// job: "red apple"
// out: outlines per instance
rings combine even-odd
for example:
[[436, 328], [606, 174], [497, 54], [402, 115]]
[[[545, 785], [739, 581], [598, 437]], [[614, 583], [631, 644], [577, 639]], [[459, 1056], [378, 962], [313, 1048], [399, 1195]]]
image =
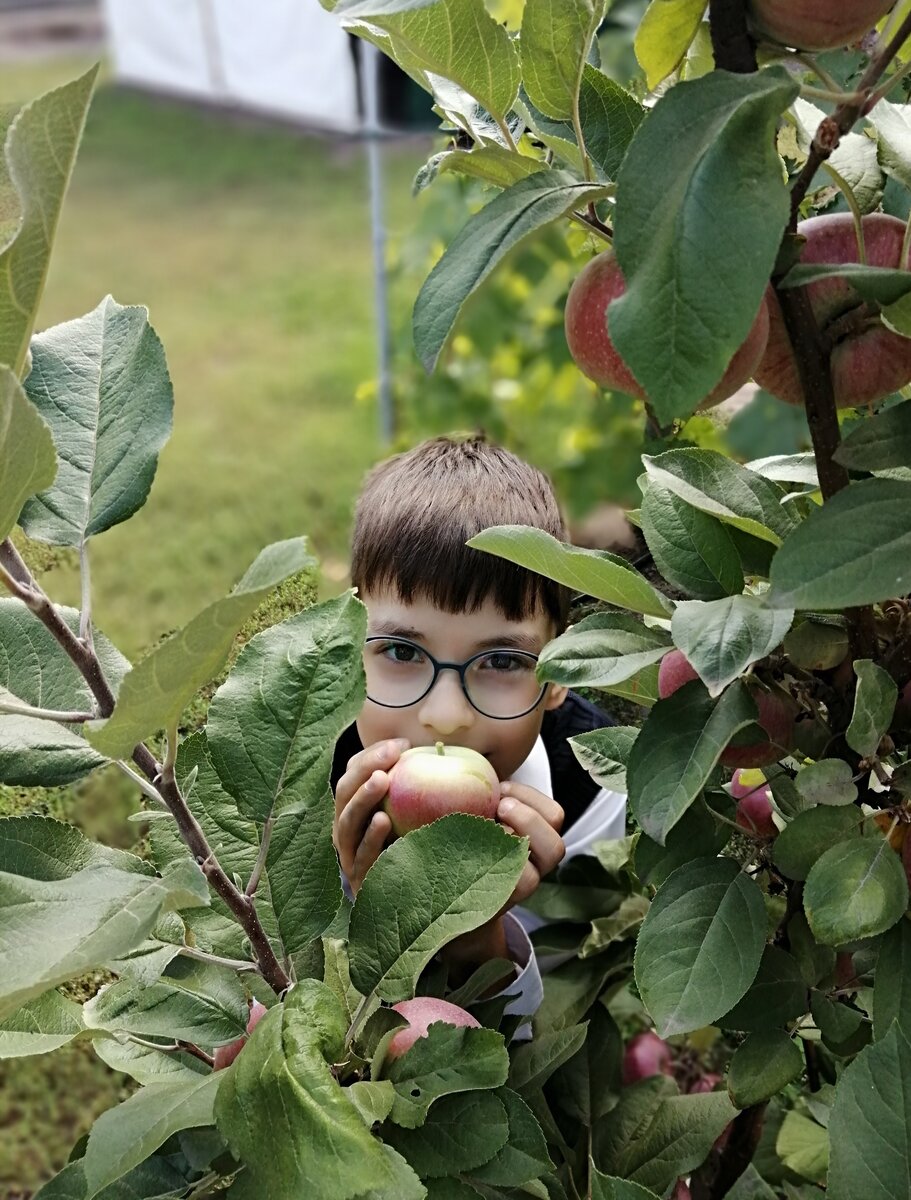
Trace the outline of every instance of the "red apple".
[[723, 752], [719, 760], [723, 765], [734, 768], [755, 768], [777, 762], [786, 755], [792, 745], [797, 711], [793, 701], [784, 693], [757, 688], [751, 692], [758, 709], [758, 723], [770, 740], [740, 745], [729, 745]]
[[666, 699], [684, 685], [692, 680], [699, 678], [698, 674], [685, 656], [681, 650], [675, 649], [665, 654], [660, 661], [658, 677], [658, 691], [660, 699]]
[[761, 771], [755, 770], [735, 770], [731, 784], [731, 795], [738, 800], [735, 819], [738, 825], [751, 834], [764, 837], [777, 837], [778, 829], [772, 817], [773, 806], [771, 792]]
[[421, 746], [405, 751], [389, 772], [389, 789], [383, 806], [390, 818], [393, 831], [400, 836], [449, 813], [461, 812], [493, 819], [496, 815], [500, 794], [499, 781], [492, 766], [484, 756], [470, 749], [437, 742], [435, 746]]
[[857, 41], [867, 34], [894, 5], [895, 0], [750, 0], [749, 15], [758, 32], [784, 45], [803, 50], [823, 50], [846, 46]]
[[[585, 266], [573, 283], [568, 296], [564, 315], [566, 339], [571, 354], [582, 373], [604, 388], [620, 390], [642, 400], [647, 395], [615, 348], [608, 332], [606, 315], [609, 302], [625, 293], [625, 281], [613, 251], [609, 250], [598, 255]], [[745, 340], [732, 357], [720, 381], [698, 407], [705, 408], [715, 406], [732, 395], [751, 378], [763, 355], [768, 334], [768, 314], [763, 301]]]
[[624, 1054], [622, 1065], [622, 1077], [624, 1086], [658, 1074], [673, 1075], [670, 1049], [667, 1043], [652, 1031], [646, 1031], [633, 1037], [627, 1045]]
[[[242, 1036], [232, 1042], [216, 1048], [214, 1052], [214, 1070], [224, 1069], [230, 1065], [241, 1051], [246, 1043], [246, 1037]], [[251, 1004], [249, 1018], [247, 1024], [247, 1034], [249, 1035], [268, 1010], [264, 1005], [254, 999]]]
[[[869, 321], [856, 331], [837, 337], [831, 356], [831, 372], [836, 404], [842, 408], [871, 403], [892, 393], [911, 381], [911, 340], [889, 331], [879, 320]], [[767, 347], [755, 375], [756, 382], [770, 393], [793, 405], [803, 404], [805, 399], [795, 356], [777, 297], [770, 291], [767, 295], [770, 325]], [[834, 214], [807, 219], [799, 224], [796, 231], [807, 239], [800, 258], [802, 264], [857, 263], [859, 259], [855, 227], [851, 214]], [[832, 326], [860, 308], [864, 301], [845, 278], [834, 277], [809, 284], [806, 291], [822, 336], [832, 336]], [[878, 213], [863, 217], [864, 240], [868, 265], [895, 268], [909, 265], [909, 257], [899, 264], [906, 223], [892, 216]]]
[[680, 1177], [671, 1196], [669, 1200], [691, 1200], [692, 1195], [691, 1190], [684, 1179]]
[[407, 1019], [408, 1025], [400, 1029], [391, 1040], [387, 1052], [387, 1059], [395, 1059], [400, 1057], [419, 1039], [427, 1036], [429, 1026], [435, 1022], [443, 1022], [452, 1026], [478, 1028], [481, 1024], [474, 1016], [461, 1007], [441, 999], [421, 996], [395, 1004], [392, 1008]]
[[721, 1080], [721, 1076], [715, 1073], [709, 1072], [696, 1079], [687, 1089], [687, 1094], [697, 1094], [708, 1093], [714, 1091], [717, 1085]]

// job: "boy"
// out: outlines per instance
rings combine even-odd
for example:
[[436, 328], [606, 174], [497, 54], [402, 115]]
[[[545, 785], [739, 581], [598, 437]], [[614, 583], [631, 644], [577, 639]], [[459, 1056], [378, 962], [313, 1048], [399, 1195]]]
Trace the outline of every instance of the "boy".
[[519, 968], [506, 1012], [531, 1013], [540, 1001], [541, 987], [526, 931], [537, 923], [532, 915], [511, 913], [568, 854], [581, 853], [596, 839], [624, 836], [625, 797], [601, 790], [577, 762], [565, 738], [612, 723], [607, 715], [563, 687], [535, 681], [535, 661], [546, 644], [565, 629], [570, 597], [566, 589], [544, 577], [466, 546], [467, 540], [485, 528], [502, 524], [535, 526], [565, 541], [563, 521], [550, 483], [542, 473], [505, 450], [477, 438], [457, 440], [441, 436], [382, 463], [369, 474], [357, 503], [352, 548], [352, 581], [369, 612], [365, 660], [368, 698], [357, 720], [338, 740], [332, 777], [336, 800], [334, 837], [341, 864], [353, 893], [390, 838], [391, 825], [381, 806], [388, 787], [388, 772], [407, 747], [442, 742], [470, 747], [488, 757], [503, 785], [498, 820], [510, 831], [529, 838], [529, 860], [504, 912], [481, 928], [450, 943], [444, 954], [452, 964], [468, 966], [496, 957], [512, 959]]

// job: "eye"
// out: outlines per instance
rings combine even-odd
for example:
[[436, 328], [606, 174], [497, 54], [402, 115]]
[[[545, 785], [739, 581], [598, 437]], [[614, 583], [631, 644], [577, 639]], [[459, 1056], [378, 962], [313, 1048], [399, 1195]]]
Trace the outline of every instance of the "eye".
[[489, 654], [482, 659], [479, 664], [482, 670], [491, 670], [498, 673], [511, 673], [523, 671], [530, 671], [534, 669], [534, 662], [530, 657], [506, 651], [496, 651]]
[[406, 642], [392, 641], [375, 643], [375, 652], [388, 661], [393, 663], [408, 664], [420, 664], [426, 661], [424, 656], [418, 647]]

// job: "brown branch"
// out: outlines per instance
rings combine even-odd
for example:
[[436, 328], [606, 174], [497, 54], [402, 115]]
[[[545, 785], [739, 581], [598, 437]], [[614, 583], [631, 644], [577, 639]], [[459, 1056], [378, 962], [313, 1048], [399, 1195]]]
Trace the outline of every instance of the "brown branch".
[[822, 121], [814, 136], [807, 161], [798, 176], [791, 193], [791, 229], [796, 227], [800, 205], [808, 190], [816, 171], [838, 146], [841, 139], [853, 126], [857, 120], [868, 112], [871, 102], [875, 102], [877, 85], [884, 72], [911, 34], [911, 13], [909, 13], [888, 43], [870, 62], [855, 91], [835, 109], [834, 113]]
[[736, 73], [750, 74], [756, 71], [758, 66], [756, 58], [755, 45], [747, 26], [745, 0], [710, 0], [709, 12], [710, 30], [715, 66]]
[[691, 1176], [690, 1187], [693, 1200], [719, 1200], [726, 1195], [751, 1162], [761, 1137], [767, 1101], [740, 1111], [730, 1126], [728, 1137], [722, 1146], [713, 1150], [705, 1163]]
[[188, 1053], [197, 1058], [211, 1067], [214, 1067], [214, 1057], [201, 1049], [200, 1047], [193, 1043], [188, 1041], [178, 1040], [177, 1045], [180, 1049]]
[[[277, 959], [256, 912], [253, 900], [236, 887], [217, 861], [201, 827], [184, 800], [171, 768], [163, 768], [145, 744], [140, 742], [133, 751], [132, 759], [155, 786], [175, 820], [181, 835], [209, 883], [230, 909], [249, 938], [253, 952], [264, 978], [279, 995], [290, 986], [291, 981]], [[0, 577], [9, 591], [24, 603], [49, 631], [86, 680], [98, 703], [100, 717], [109, 717], [114, 710], [115, 700], [96, 654], [66, 624], [50, 600], [34, 579], [9, 539], [0, 543]]]

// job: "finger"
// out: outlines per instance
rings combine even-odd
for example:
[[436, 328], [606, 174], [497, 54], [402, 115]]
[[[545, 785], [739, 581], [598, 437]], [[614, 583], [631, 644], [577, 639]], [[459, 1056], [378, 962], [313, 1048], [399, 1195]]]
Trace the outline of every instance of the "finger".
[[543, 877], [555, 868], [565, 855], [565, 846], [561, 837], [538, 812], [517, 800], [511, 798], [501, 801], [498, 811], [498, 818], [516, 834], [529, 838], [529, 859]]
[[345, 772], [337, 782], [335, 794], [335, 802], [336, 813], [338, 817], [354, 795], [376, 770], [388, 771], [410, 744], [407, 739], [394, 739], [390, 741], [379, 742], [355, 754], [349, 761]]
[[336, 838], [343, 869], [348, 873], [353, 864], [356, 853], [366, 833], [368, 825], [382, 802], [388, 790], [388, 774], [376, 769], [355, 793], [336, 818], [335, 823]]
[[562, 829], [564, 818], [564, 809], [552, 799], [530, 786], [507, 781], [501, 784], [501, 798], [509, 797], [514, 798], [538, 812], [551, 827], [558, 832]]
[[353, 890], [358, 890], [367, 872], [380, 855], [391, 831], [391, 822], [384, 812], [376, 812], [370, 822], [355, 856], [351, 881]]
[[529, 861], [525, 866], [507, 906], [520, 905], [536, 891], [541, 881], [540, 874], [533, 864]]

